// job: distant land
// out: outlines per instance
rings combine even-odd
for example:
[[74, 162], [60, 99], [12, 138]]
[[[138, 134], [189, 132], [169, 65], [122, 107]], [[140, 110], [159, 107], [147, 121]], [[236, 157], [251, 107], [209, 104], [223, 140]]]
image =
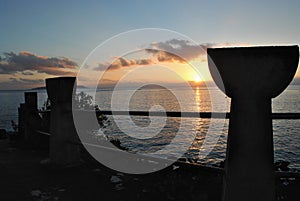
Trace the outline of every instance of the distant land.
[[[189, 81], [189, 83], [192, 87], [199, 86], [205, 86], [209, 87], [210, 86], [214, 86], [213, 82], [212, 81], [208, 81], [197, 83], [198, 82]], [[36, 90], [46, 90], [46, 87], [44, 86], [39, 86], [41, 87], [36, 87], [29, 89], [0, 89], [0, 91], [4, 91], [2, 92], [9, 91], [19, 91]], [[97, 86], [97, 90], [110, 90], [114, 88], [115, 86], [115, 84], [106, 84], [102, 85]], [[300, 77], [295, 77], [290, 84], [291, 85], [300, 85]], [[80, 85], [76, 87], [80, 89], [88, 89], [89, 87], [82, 85]], [[127, 88], [132, 86], [133, 83], [129, 83], [131, 84], [124, 84], [124, 88], [127, 89]], [[178, 83], [167, 83], [168, 86], [178, 86]], [[155, 86], [149, 86], [150, 88]], [[139, 84], [141, 83], [137, 83], [135, 84]], [[179, 84], [180, 86], [180, 83]]]
[[[190, 81], [188, 82], [192, 87], [201, 86], [216, 86], [213, 84], [215, 83], [211, 81], [199, 82]], [[112, 84], [108, 84], [100, 85], [96, 88], [101, 89], [110, 89], [114, 88], [116, 83]], [[290, 84], [291, 85], [300, 85], [300, 77], [295, 77]], [[124, 84], [124, 88], [130, 87], [131, 86], [135, 86], [135, 84], [139, 84], [138, 85], [141, 83], [127, 83], [129, 84]], [[44, 86], [40, 87], [36, 87], [29, 90], [44, 90], [47, 88]], [[167, 83], [168, 86], [179, 86], [182, 84], [180, 83]], [[82, 85], [78, 85], [77, 88], [82, 89], [87, 89], [88, 87]], [[151, 86], [147, 86], [146, 88], [157, 88], [157, 85], [149, 85]]]
[[[41, 86], [43, 87], [37, 87], [29, 89], [30, 90], [45, 90], [46, 88], [46, 86]], [[79, 88], [84, 89], [88, 87], [82, 85], [78, 85], [77, 88]]]

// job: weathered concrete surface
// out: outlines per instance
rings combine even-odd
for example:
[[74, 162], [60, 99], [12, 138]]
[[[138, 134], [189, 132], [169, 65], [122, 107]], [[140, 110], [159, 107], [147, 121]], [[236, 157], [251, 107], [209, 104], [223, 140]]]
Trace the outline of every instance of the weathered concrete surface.
[[[273, 137], [271, 113], [271, 98], [275, 97], [281, 93], [288, 85], [294, 76], [298, 65], [299, 55], [299, 50], [298, 46], [287, 46], [285, 47], [260, 47], [238, 48], [226, 48], [208, 49], [208, 56], [210, 70], [213, 78], [217, 85], [231, 98], [231, 108], [226, 157], [223, 196], [223, 201], [275, 201], [275, 196], [274, 158], [273, 149]], [[222, 88], [222, 80], [226, 89]]]
[[64, 166], [73, 165], [79, 163], [80, 159], [79, 153], [79, 149], [78, 145], [73, 144], [78, 138], [74, 125], [73, 121], [72, 110], [72, 102], [73, 90], [76, 81], [75, 77], [61, 77], [55, 78], [46, 79], [46, 87], [49, 98], [51, 102], [50, 132], [51, 133], [50, 140], [50, 162], [55, 165], [60, 166]]

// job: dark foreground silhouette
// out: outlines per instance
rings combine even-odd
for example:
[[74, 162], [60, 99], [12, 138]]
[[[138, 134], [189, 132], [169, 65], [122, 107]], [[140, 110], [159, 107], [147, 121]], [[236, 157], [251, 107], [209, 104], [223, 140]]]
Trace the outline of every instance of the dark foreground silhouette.
[[[160, 200], [194, 200], [200, 201], [210, 200], [214, 201], [221, 200], [222, 184], [222, 174], [195, 165], [187, 164], [183, 165], [177, 164], [171, 166], [161, 171], [155, 173], [143, 175], [131, 175], [119, 173], [109, 169], [94, 161], [90, 158], [84, 157], [85, 161], [79, 166], [65, 169], [52, 169], [40, 163], [47, 157], [47, 154], [40, 151], [35, 151], [20, 145], [11, 144], [8, 139], [0, 140], [0, 200], [11, 201], [20, 200], [25, 201], [29, 200], [52, 201], [56, 200], [69, 201], [87, 201], [91, 200], [124, 201], [128, 200], [137, 201], [143, 200], [147, 201]], [[298, 190], [300, 186], [299, 178], [276, 178], [277, 199], [282, 200], [298, 200], [299, 195]]]

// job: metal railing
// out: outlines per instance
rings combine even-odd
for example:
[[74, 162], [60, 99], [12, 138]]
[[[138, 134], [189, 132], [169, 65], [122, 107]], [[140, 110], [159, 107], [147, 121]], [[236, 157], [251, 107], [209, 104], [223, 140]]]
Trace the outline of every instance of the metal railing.
[[[79, 110], [82, 112], [95, 112], [96, 115], [124, 115], [141, 116], [145, 116], [164, 117], [162, 116], [173, 117], [194, 118], [199, 118], [208, 119], [212, 118], [219, 119], [225, 119], [223, 118], [229, 119], [230, 117], [230, 113], [228, 112], [186, 112], [168, 111], [164, 112], [160, 111], [155, 111], [151, 112], [147, 111], [122, 111], [100, 110], [96, 111], [92, 110]], [[300, 113], [272, 113], [270, 117], [274, 120], [295, 120], [300, 119]], [[40, 130], [36, 130], [37, 133], [50, 136], [50, 132]], [[39, 114], [51, 113], [51, 110], [40, 110], [36, 112]]]
[[[158, 116], [156, 117], [164, 116], [178, 118], [178, 117], [187, 118], [198, 118], [207, 119], [214, 118], [219, 119], [230, 118], [230, 112], [188, 112], [166, 111], [167, 112], [161, 111], [155, 111], [151, 112], [147, 111], [122, 111], [100, 110], [80, 110], [80, 112], [86, 112], [95, 113], [95, 115], [121, 115], [144, 116]], [[37, 104], [34, 103], [37, 101], [37, 94], [26, 94], [30, 97], [25, 100], [28, 100], [29, 103], [21, 104], [19, 110], [19, 121], [20, 119], [20, 113], [24, 113], [22, 116], [23, 120], [21, 121], [24, 125], [24, 118], [29, 118], [25, 115], [30, 114], [38, 114], [42, 116], [46, 114], [51, 114], [51, 110], [37, 110]], [[295, 120], [300, 119], [300, 113], [272, 113], [270, 117], [274, 120]], [[27, 126], [26, 128], [30, 130], [25, 133], [29, 134], [33, 131], [38, 134], [49, 138], [51, 135], [50, 130], [34, 129]], [[300, 173], [294, 172], [276, 172], [276, 177], [289, 177], [300, 178]], [[74, 139], [65, 142], [69, 144], [91, 146], [96, 146], [93, 144], [79, 141], [79, 139], [74, 141]], [[219, 172], [224, 170], [222, 168], [210, 167], [202, 167], [205, 169], [210, 168], [214, 171]], [[104, 149], [107, 147], [99, 147], [99, 149]], [[194, 164], [194, 165], [202, 166], [198, 164]], [[50, 124], [50, 118], [49, 120], [48, 124]]]
[[[160, 116], [175, 117], [196, 118], [205, 118], [203, 119], [212, 118], [218, 118], [222, 119], [224, 118], [229, 119], [230, 117], [230, 113], [228, 112], [182, 112], [170, 111], [164, 112], [156, 111], [152, 112], [146, 111], [116, 111], [104, 110], [102, 111], [98, 111], [99, 114], [110, 115], [129, 115], [127, 114], [134, 116]], [[272, 119], [300, 119], [300, 113], [272, 113], [271, 116]]]

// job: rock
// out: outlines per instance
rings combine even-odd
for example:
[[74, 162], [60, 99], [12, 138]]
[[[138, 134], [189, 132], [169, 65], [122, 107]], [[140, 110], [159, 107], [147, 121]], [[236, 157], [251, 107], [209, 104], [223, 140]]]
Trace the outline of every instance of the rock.
[[60, 192], [63, 192], [67, 190], [64, 188], [62, 188], [57, 190]]
[[192, 158], [189, 158], [187, 159], [189, 163], [196, 163], [198, 161]]
[[[114, 189], [120, 191], [118, 190], [123, 190], [124, 188], [123, 183], [120, 182], [122, 182], [122, 178], [121, 180], [120, 175], [116, 176], [113, 175], [113, 177], [112, 175], [110, 180], [113, 184], [117, 184], [114, 186]], [[121, 172], [120, 174], [122, 174]]]
[[117, 138], [111, 138], [109, 139], [110, 143], [111, 143], [115, 146], [121, 150], [125, 151], [129, 151], [128, 148], [125, 147], [121, 145], [121, 141]]
[[42, 165], [49, 165], [50, 163], [50, 158], [47, 158], [40, 161], [41, 166]]
[[122, 179], [120, 177], [116, 176], [113, 175], [113, 177], [112, 175], [110, 181], [113, 183], [118, 183], [122, 182]]
[[225, 161], [221, 161], [219, 164], [220, 169], [221, 168], [224, 168], [225, 164]]
[[289, 181], [295, 181], [297, 179], [295, 178], [288, 178]]
[[178, 161], [181, 162], [186, 162], [188, 160], [185, 158], [179, 158]]
[[124, 189], [124, 187], [122, 183], [118, 183], [120, 184], [115, 185], [115, 190], [119, 190], [117, 191], [122, 190]]
[[289, 184], [289, 183], [286, 179], [283, 183], [283, 185], [288, 186]]
[[197, 161], [197, 164], [203, 166], [207, 166], [207, 164], [199, 161]]
[[6, 139], [7, 137], [7, 133], [5, 129], [0, 129], [0, 139]]
[[40, 197], [42, 194], [43, 193], [39, 190], [32, 190], [31, 193], [32, 196], [36, 197]]
[[95, 172], [101, 172], [101, 169], [97, 168], [96, 168], [91, 171]]
[[122, 173], [117, 173], [117, 175], [123, 177], [125, 175]]
[[287, 166], [291, 163], [287, 161], [283, 161], [281, 160], [276, 162], [275, 163], [275, 170], [280, 171], [289, 171], [289, 167]]

